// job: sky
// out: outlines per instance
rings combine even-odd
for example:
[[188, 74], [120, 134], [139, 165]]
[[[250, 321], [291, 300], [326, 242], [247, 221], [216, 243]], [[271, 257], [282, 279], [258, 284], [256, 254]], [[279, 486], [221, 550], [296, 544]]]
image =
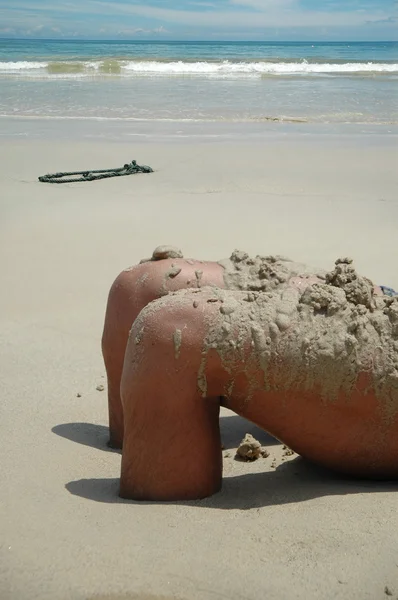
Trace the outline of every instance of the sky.
[[127, 39], [188, 40], [247, 40], [312, 41], [398, 40], [398, 0], [72, 0], [0, 0], [0, 37], [4, 38]]

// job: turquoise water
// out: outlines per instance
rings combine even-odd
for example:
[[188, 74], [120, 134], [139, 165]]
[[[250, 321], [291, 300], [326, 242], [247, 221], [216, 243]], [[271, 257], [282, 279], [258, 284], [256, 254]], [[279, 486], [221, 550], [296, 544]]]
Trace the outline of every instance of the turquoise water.
[[173, 59], [184, 60], [251, 60], [280, 59], [317, 60], [325, 62], [352, 62], [398, 63], [398, 42], [268, 42], [174, 42], [110, 41], [24, 40], [0, 40], [0, 61], [67, 60], [100, 60], [108, 58], [123, 57], [128, 60], [150, 59], [163, 60]]
[[9, 116], [130, 120], [211, 121], [314, 123], [398, 124], [398, 42], [349, 43], [175, 42], [0, 40], [0, 115]]

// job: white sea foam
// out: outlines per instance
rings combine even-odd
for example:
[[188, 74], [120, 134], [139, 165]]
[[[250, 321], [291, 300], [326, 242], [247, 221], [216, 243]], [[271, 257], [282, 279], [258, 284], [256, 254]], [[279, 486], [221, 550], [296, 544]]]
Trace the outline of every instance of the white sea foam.
[[242, 75], [251, 74], [261, 75], [266, 74], [347, 73], [376, 72], [398, 73], [398, 64], [378, 63], [345, 63], [341, 64], [317, 63], [310, 63], [303, 61], [298, 63], [284, 62], [277, 63], [273, 62], [240, 62], [236, 63], [225, 61], [221, 63], [201, 62], [191, 63], [182, 61], [166, 63], [152, 61], [154, 62], [131, 62], [124, 65], [124, 70], [139, 73], [164, 74]]
[[267, 61], [235, 62], [228, 61], [216, 62], [201, 61], [197, 62], [179, 61], [142, 61], [106, 59], [97, 61], [72, 61], [40, 62], [34, 61], [0, 62], [0, 74], [11, 74], [55, 78], [71, 78], [89, 76], [105, 76], [109, 73], [113, 76], [117, 75], [126, 77], [141, 76], [166, 76], [179, 75], [223, 78], [228, 77], [258, 77], [270, 75], [294, 76], [327, 75], [398, 74], [398, 63], [377, 63], [371, 62], [361, 63], [357, 62], [333, 63], [308, 62], [304, 60], [299, 62], [277, 62]]
[[42, 62], [26, 61], [20, 61], [16, 62], [0, 62], [0, 72], [17, 72], [33, 70], [44, 69], [47, 67], [47, 63]]

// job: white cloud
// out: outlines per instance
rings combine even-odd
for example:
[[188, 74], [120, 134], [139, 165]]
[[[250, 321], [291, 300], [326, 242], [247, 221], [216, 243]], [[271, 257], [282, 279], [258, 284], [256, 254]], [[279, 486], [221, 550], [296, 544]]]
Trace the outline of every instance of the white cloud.
[[229, 5], [242, 6], [252, 8], [260, 12], [268, 11], [272, 10], [276, 10], [280, 12], [284, 7], [293, 5], [297, 5], [297, 0], [229, 0]]
[[63, 34], [60, 28], [58, 27], [47, 26], [42, 24], [40, 24], [29, 29], [25, 31], [25, 35], [34, 37], [37, 36], [41, 37], [50, 36], [54, 34], [54, 32], [58, 36], [62, 36]]
[[[366, 11], [362, 8], [349, 11], [326, 10], [325, 5], [323, 10], [304, 10], [299, 7], [299, 0], [228, 0], [227, 4], [220, 4], [210, 0], [189, 0], [188, 10], [164, 8], [172, 3], [164, 2], [163, 7], [151, 5], [149, 0], [145, 4], [125, 3], [120, 1], [92, 0], [72, 0], [49, 3], [42, 0], [34, 3], [34, 7], [25, 0], [13, 0], [12, 9], [3, 9], [2, 25], [7, 29], [21, 29], [33, 31], [39, 22], [44, 27], [52, 28], [53, 34], [57, 33], [56, 28], [69, 29], [69, 35], [93, 35], [101, 29], [101, 35], [114, 35], [118, 32], [131, 32], [125, 35], [156, 35], [169, 32], [164, 28], [170, 24], [174, 30], [178, 29], [187, 31], [191, 28], [211, 36], [216, 31], [223, 36], [239, 31], [244, 32], [257, 32], [270, 29], [283, 31], [289, 28], [298, 33], [302, 30], [312, 28], [321, 34], [322, 28], [348, 30], [372, 24], [389, 27], [394, 20], [381, 7]], [[82, 19], [81, 14], [90, 14], [90, 18]], [[205, 5], [208, 10], [201, 10]]]
[[398, 16], [389, 16], [389, 17], [381, 19], [375, 20], [368, 20], [367, 19], [366, 24], [371, 25], [375, 25], [384, 24], [382, 25], [389, 24], [393, 24], [398, 22]]
[[90, 4], [103, 11], [112, 9], [113, 14], [135, 15], [180, 25], [202, 27], [217, 27], [221, 29], [232, 27], [247, 27], [251, 28], [274, 27], [354, 27], [364, 25], [366, 20], [386, 18], [383, 11], [363, 14], [356, 11], [339, 12], [313, 11], [303, 11], [298, 9], [294, 1], [290, 0], [277, 3], [273, 0], [230, 0], [236, 2], [250, 2], [259, 6], [267, 3], [268, 9], [254, 12], [234, 11], [230, 10], [220, 11], [188, 11], [136, 4], [128, 5], [117, 3], [110, 4], [99, 0], [91, 0]]
[[160, 34], [166, 34], [171, 33], [162, 26], [157, 28], [152, 29], [136, 28], [128, 29], [124, 29], [117, 31], [116, 35], [119, 37], [131, 37], [139, 35], [148, 35], [150, 36]]

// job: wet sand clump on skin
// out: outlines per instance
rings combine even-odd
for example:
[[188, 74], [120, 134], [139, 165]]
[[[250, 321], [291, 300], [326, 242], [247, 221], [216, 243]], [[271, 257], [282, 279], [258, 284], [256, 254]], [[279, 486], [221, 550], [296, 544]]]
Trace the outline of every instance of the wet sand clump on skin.
[[295, 276], [302, 276], [304, 277], [316, 275], [319, 279], [325, 279], [325, 273], [319, 270], [315, 270], [301, 263], [294, 262], [289, 259], [282, 256], [276, 255], [250, 257], [246, 252], [235, 250], [230, 258], [218, 262], [224, 269], [224, 280], [227, 289], [246, 291], [270, 291], [286, 283], [291, 278]]
[[169, 259], [183, 258], [183, 254], [181, 250], [175, 246], [167, 245], [161, 245], [154, 250], [151, 258], [145, 258], [140, 261], [140, 264], [147, 262], [154, 261]]
[[[247, 287], [249, 292], [213, 290], [221, 304], [218, 316], [213, 320], [204, 347], [204, 363], [208, 350], [216, 349], [226, 369], [235, 377], [238, 363], [246, 366], [249, 372], [253, 364], [259, 364], [264, 374], [263, 389], [306, 390], [318, 390], [324, 402], [336, 400], [341, 392], [351, 394], [360, 373], [367, 372], [370, 378], [369, 389], [374, 388], [377, 398], [382, 399], [386, 417], [392, 417], [398, 412], [398, 297], [375, 296], [373, 283], [356, 272], [350, 258], [337, 259], [333, 270], [327, 273], [315, 273], [323, 279], [300, 290], [288, 284], [290, 277], [313, 274], [314, 270], [281, 257], [271, 257], [250, 259], [246, 253], [234, 252], [229, 261], [222, 261], [226, 269], [225, 279], [230, 289]], [[206, 389], [203, 379], [206, 367], [202, 367], [199, 377], [199, 388]], [[228, 388], [224, 391], [228, 398]], [[261, 286], [262, 291], [254, 290]]]

